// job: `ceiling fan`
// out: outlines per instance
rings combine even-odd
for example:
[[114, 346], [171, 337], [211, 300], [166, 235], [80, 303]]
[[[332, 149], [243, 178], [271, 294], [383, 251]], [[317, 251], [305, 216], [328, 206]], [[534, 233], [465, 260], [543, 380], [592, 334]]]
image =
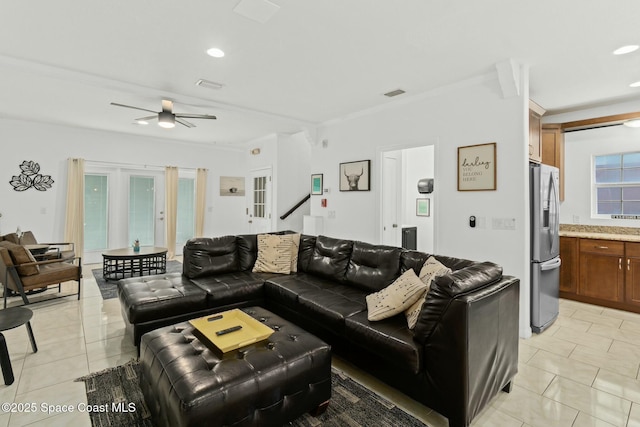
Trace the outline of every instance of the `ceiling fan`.
[[145, 111], [153, 113], [155, 115], [138, 118], [134, 120], [140, 124], [147, 124], [149, 120], [158, 119], [158, 125], [164, 128], [174, 128], [176, 122], [189, 128], [195, 127], [195, 125], [185, 120], [185, 118], [196, 119], [217, 119], [217, 117], [213, 115], [199, 114], [177, 113], [173, 113], [173, 102], [169, 100], [162, 100], [162, 111], [158, 112], [143, 108], [122, 104], [111, 102], [111, 105]]

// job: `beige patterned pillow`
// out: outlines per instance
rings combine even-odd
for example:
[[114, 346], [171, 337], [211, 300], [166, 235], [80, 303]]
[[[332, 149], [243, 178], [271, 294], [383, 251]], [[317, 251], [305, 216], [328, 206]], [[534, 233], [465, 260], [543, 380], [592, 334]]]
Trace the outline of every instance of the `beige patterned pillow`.
[[299, 248], [301, 236], [301, 234], [297, 233], [299, 234], [291, 234], [292, 239], [291, 258], [291, 269], [290, 267], [291, 272], [296, 272], [298, 271], [297, 266], [298, 260]]
[[414, 270], [409, 268], [405, 273], [395, 280], [392, 284], [378, 292], [366, 296], [369, 321], [376, 321], [391, 317], [403, 311], [413, 304], [422, 294], [427, 287], [415, 274]]
[[290, 274], [292, 262], [292, 235], [280, 235], [262, 234], [257, 236], [258, 250], [257, 259], [253, 268], [253, 272], [264, 272], [271, 273]]
[[417, 322], [419, 314], [426, 299], [427, 294], [433, 279], [439, 276], [451, 273], [451, 269], [445, 266], [432, 256], [426, 260], [419, 274], [420, 280], [426, 284], [426, 289], [422, 295], [418, 298], [416, 302], [409, 307], [405, 312], [406, 317], [409, 329], [413, 329]]

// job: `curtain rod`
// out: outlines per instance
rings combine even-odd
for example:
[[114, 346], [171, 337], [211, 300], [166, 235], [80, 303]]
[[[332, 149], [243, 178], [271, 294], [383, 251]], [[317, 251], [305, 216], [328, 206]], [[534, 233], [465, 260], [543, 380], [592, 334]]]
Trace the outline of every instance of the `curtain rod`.
[[[145, 169], [149, 168], [158, 169], [164, 170], [166, 166], [173, 166], [175, 165], [166, 165], [162, 166], [158, 165], [140, 164], [133, 163], [119, 162], [97, 161], [93, 160], [85, 159], [85, 162], [94, 165], [102, 165], [113, 166], [128, 167], [145, 168]], [[195, 171], [199, 168], [175, 166], [176, 168], [183, 170], [191, 170]], [[203, 169], [207, 170], [209, 169], [203, 168], [199, 169]]]

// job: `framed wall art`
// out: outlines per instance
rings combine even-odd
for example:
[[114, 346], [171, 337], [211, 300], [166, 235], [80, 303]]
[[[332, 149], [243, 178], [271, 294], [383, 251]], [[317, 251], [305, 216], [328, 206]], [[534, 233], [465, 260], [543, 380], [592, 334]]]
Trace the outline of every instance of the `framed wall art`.
[[458, 191], [477, 191], [496, 190], [496, 143], [487, 143], [478, 145], [458, 147], [458, 163], [457, 167], [458, 173]]
[[245, 177], [238, 177], [220, 176], [220, 196], [236, 196], [236, 197], [245, 195]]
[[370, 168], [371, 160], [362, 160], [360, 161], [350, 162], [344, 163], [340, 163], [339, 168], [339, 191], [370, 191]]
[[430, 216], [430, 199], [424, 198], [419, 198], [417, 199], [416, 200], [416, 215], [419, 216], [423, 216], [427, 217]]
[[311, 195], [322, 195], [323, 193], [323, 174], [312, 174], [311, 177]]

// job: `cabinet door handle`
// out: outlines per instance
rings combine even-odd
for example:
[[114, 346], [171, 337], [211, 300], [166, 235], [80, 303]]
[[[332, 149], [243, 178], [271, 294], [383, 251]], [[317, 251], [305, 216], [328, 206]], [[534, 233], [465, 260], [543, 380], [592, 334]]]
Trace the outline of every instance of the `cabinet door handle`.
[[627, 262], [627, 270], [630, 271], [630, 260], [628, 257]]
[[622, 258], [619, 258], [619, 269], [622, 270]]
[[595, 246], [596, 249], [604, 249], [602, 250], [610, 249], [606, 246]]

